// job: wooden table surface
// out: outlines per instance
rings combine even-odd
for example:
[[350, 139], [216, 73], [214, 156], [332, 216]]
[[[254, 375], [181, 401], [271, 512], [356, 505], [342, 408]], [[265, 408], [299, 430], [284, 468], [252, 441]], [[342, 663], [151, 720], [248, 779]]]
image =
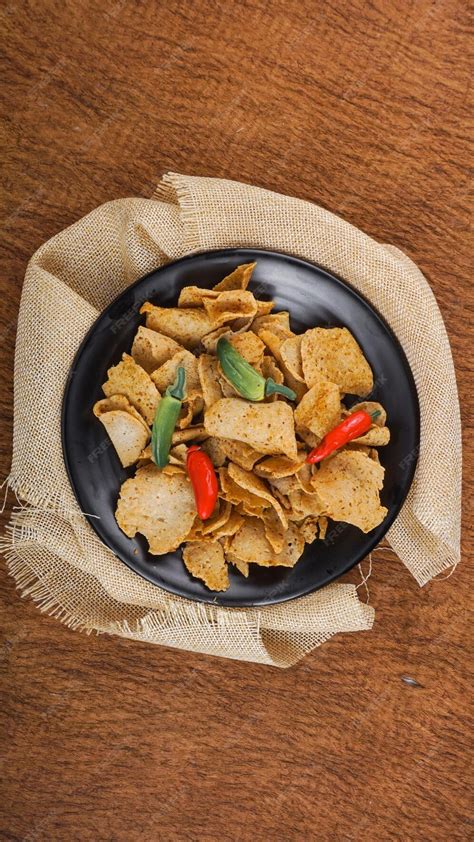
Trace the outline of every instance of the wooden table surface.
[[[293, 0], [262, 0], [128, 3], [124, 0], [73, 0], [69, 2], [6, 0], [0, 13], [6, 62], [2, 75], [4, 117], [2, 312], [0, 473], [9, 471], [12, 427], [12, 373], [14, 328], [27, 259], [40, 244], [105, 200], [130, 195], [149, 196], [163, 171], [171, 170], [247, 181], [320, 203], [383, 242], [395, 243], [419, 263], [436, 293], [452, 343], [467, 434], [472, 431], [473, 406], [467, 380], [472, 354], [472, 287], [468, 279], [468, 148], [469, 70], [465, 4], [459, 0], [297, 2]], [[71, 631], [21, 598], [1, 565], [3, 704], [1, 839], [12, 840], [307, 840], [472, 840], [468, 794], [468, 561], [467, 524], [464, 562], [447, 582], [433, 582], [422, 590], [393, 557], [377, 558], [369, 587], [377, 618], [373, 632], [338, 636], [288, 671], [197, 655], [105, 636], [85, 636]], [[466, 455], [466, 477], [474, 466]]]

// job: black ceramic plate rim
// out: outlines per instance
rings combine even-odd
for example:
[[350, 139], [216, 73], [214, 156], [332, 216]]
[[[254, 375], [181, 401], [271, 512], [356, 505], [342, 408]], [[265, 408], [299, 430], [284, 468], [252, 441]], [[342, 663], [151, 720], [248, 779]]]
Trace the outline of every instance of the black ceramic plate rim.
[[[70, 387], [76, 365], [93, 334], [121, 298], [152, 277], [156, 276], [177, 264], [182, 265], [200, 256], [237, 258], [245, 263], [256, 253], [282, 260], [290, 264], [313, 268], [341, 287], [348, 288], [353, 296], [371, 310], [373, 314], [390, 336], [402, 363], [413, 393], [416, 398], [416, 417], [414, 421], [416, 429], [416, 441], [419, 446], [420, 430], [419, 404], [415, 381], [403, 348], [395, 333], [374, 305], [347, 281], [317, 263], [297, 257], [287, 253], [248, 246], [196, 251], [174, 261], [169, 262], [146, 274], [128, 286], [105, 307], [85, 335], [78, 348], [65, 384], [63, 396], [61, 419], [61, 432], [63, 456], [68, 477], [77, 501], [81, 505], [74, 477], [74, 469], [70, 461], [66, 445], [67, 431], [68, 399]], [[370, 539], [361, 551], [355, 553], [346, 564], [335, 574], [322, 575], [317, 584], [302, 588], [293, 594], [263, 596], [259, 599], [240, 600], [229, 605], [222, 604], [219, 599], [220, 595], [210, 591], [199, 598], [177, 588], [167, 588], [165, 584], [157, 584], [151, 572], [136, 569], [132, 559], [110, 547], [101, 531], [97, 519], [86, 512], [82, 512], [102, 542], [124, 563], [136, 574], [169, 593], [175, 594], [189, 600], [232, 608], [265, 606], [290, 601], [310, 594], [341, 577], [368, 556], [384, 537], [400, 512], [412, 483], [418, 459], [417, 453], [410, 463], [406, 476], [404, 492], [398, 506], [388, 513], [383, 523], [383, 533]]]

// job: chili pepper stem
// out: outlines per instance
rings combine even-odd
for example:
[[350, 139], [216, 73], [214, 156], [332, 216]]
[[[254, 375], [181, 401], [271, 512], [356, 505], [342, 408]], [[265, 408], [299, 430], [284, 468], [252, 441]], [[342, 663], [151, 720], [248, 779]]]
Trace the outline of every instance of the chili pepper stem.
[[288, 387], [281, 384], [277, 384], [273, 379], [274, 378], [268, 377], [265, 383], [265, 397], [274, 394], [280, 394], [290, 400], [294, 401], [296, 398], [296, 393]]

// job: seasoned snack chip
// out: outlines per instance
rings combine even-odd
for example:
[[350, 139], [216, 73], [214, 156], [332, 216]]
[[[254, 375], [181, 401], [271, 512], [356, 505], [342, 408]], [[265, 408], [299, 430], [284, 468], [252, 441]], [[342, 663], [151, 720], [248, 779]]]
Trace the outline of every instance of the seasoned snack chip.
[[98, 418], [105, 413], [115, 410], [121, 410], [128, 413], [141, 422], [148, 434], [150, 433], [150, 429], [146, 421], [124, 395], [116, 394], [106, 398], [102, 399], [96, 402], [93, 407], [94, 415]]
[[101, 388], [107, 397], [118, 394], [124, 395], [143, 417], [150, 426], [153, 421], [156, 407], [160, 399], [160, 394], [147, 372], [135, 362], [131, 356], [124, 353], [122, 357], [122, 361], [115, 366], [108, 369], [108, 379]]
[[170, 337], [180, 344], [189, 349], [196, 348], [202, 338], [213, 329], [215, 325], [205, 310], [196, 308], [174, 308], [158, 307], [146, 301], [140, 309], [140, 313], [146, 313], [146, 326]]
[[295, 526], [291, 525], [285, 535], [284, 546], [280, 553], [276, 553], [266, 537], [259, 518], [246, 517], [244, 523], [230, 543], [230, 553], [244, 561], [266, 567], [282, 566], [287, 567], [294, 567], [304, 549], [304, 540]]
[[231, 462], [228, 467], [228, 473], [230, 478], [242, 488], [256, 497], [268, 502], [273, 507], [285, 530], [288, 526], [287, 518], [280, 504], [265, 484], [263, 480], [250, 471], [246, 471], [237, 465]]
[[189, 441], [198, 442], [205, 440], [208, 436], [208, 434], [204, 426], [200, 424], [191, 425], [185, 429], [180, 430], [176, 429], [172, 437], [172, 444], [175, 445]]
[[279, 553], [283, 550], [285, 543], [285, 537], [287, 529], [285, 525], [286, 519], [285, 515], [285, 522], [279, 517], [275, 508], [263, 510], [261, 517], [264, 525], [265, 536], [272, 547], [275, 553]]
[[269, 457], [259, 462], [255, 467], [255, 474], [269, 480], [282, 478], [291, 476], [297, 473], [304, 463], [306, 456], [306, 452], [302, 451], [298, 454], [296, 459], [290, 459], [285, 456], [275, 456]]
[[175, 382], [178, 367], [184, 367], [186, 374], [186, 384], [185, 389], [187, 394], [193, 390], [201, 391], [201, 383], [198, 372], [198, 361], [196, 357], [185, 348], [176, 353], [159, 368], [152, 372], [150, 376], [161, 394], [165, 393], [166, 388]]
[[183, 548], [183, 560], [186, 567], [193, 577], [200, 578], [211, 591], [225, 591], [229, 586], [228, 568], [225, 562], [224, 551], [221, 545], [218, 541], [202, 541], [188, 544]]
[[196, 516], [194, 496], [191, 485], [183, 473], [169, 475], [152, 464], [148, 464], [138, 469], [135, 476], [125, 481], [121, 488], [116, 514], [117, 523], [127, 536], [133, 538], [137, 532], [144, 535], [149, 544], [150, 553], [158, 555], [174, 550], [184, 541], [194, 522]]
[[265, 346], [261, 339], [251, 332], [246, 332], [238, 334], [232, 333], [228, 338], [231, 345], [253, 366], [259, 370], [264, 356]]
[[228, 275], [220, 282], [213, 287], [214, 290], [219, 292], [233, 290], [246, 290], [257, 262], [251, 262], [253, 263], [239, 265], [233, 272]]
[[350, 407], [350, 409], [346, 410], [347, 414], [352, 414], [355, 412], [362, 410], [370, 414], [377, 412], [380, 414], [374, 419], [374, 424], [381, 427], [386, 426], [387, 414], [383, 406], [379, 402], [373, 401], [363, 401], [357, 403]]
[[198, 373], [205, 406], [207, 408], [223, 397], [223, 392], [220, 384], [219, 375], [219, 363], [216, 357], [209, 354], [201, 354], [198, 359]]
[[321, 378], [304, 395], [295, 410], [295, 424], [297, 432], [308, 430], [319, 438], [323, 438], [325, 434], [339, 423], [341, 415], [340, 391], [337, 385]]
[[150, 433], [146, 431], [144, 424], [128, 412], [121, 410], [112, 410], [112, 411], [101, 413], [98, 417], [101, 422], [104, 426], [114, 446], [123, 467], [127, 467], [135, 463], [139, 458], [142, 451], [150, 437]]
[[204, 308], [207, 314], [211, 319], [213, 327], [242, 318], [253, 318], [257, 311], [257, 303], [252, 293], [247, 291], [237, 290], [223, 291], [214, 299], [203, 299]]
[[270, 328], [273, 326], [278, 326], [285, 329], [291, 334], [290, 328], [289, 315], [288, 311], [279, 311], [278, 313], [258, 315], [254, 318], [251, 328], [251, 330], [257, 334], [261, 328], [266, 327]]
[[223, 438], [219, 440], [224, 453], [228, 460], [235, 463], [245, 470], [252, 470], [256, 462], [261, 458], [262, 454], [248, 445], [241, 442], [230, 439]]
[[343, 450], [323, 461], [313, 479], [313, 485], [324, 506], [326, 514], [334, 520], [350, 523], [358, 527], [364, 532], [368, 532], [380, 524], [387, 514], [387, 509], [380, 503], [379, 492], [383, 484], [384, 468], [365, 455], [354, 450]]
[[301, 382], [305, 382], [303, 374], [301, 352], [301, 344], [303, 336], [302, 333], [284, 340], [279, 349], [279, 353], [283, 364], [293, 377]]
[[212, 405], [205, 413], [205, 427], [209, 435], [234, 439], [248, 444], [262, 454], [284, 454], [296, 459], [297, 451], [292, 409], [287, 403], [280, 401], [269, 404], [253, 404], [237, 398], [224, 398]]
[[390, 432], [388, 427], [381, 427], [375, 425], [363, 435], [353, 440], [353, 443], [358, 444], [362, 444], [373, 447], [387, 445], [390, 440]]
[[203, 306], [204, 299], [214, 299], [219, 296], [219, 292], [212, 290], [195, 286], [186, 286], [181, 290], [178, 301], [178, 307], [185, 308], [189, 307], [191, 308]]
[[201, 344], [207, 354], [216, 355], [217, 341], [223, 336], [230, 339], [230, 337], [235, 334], [230, 325], [224, 325], [213, 330], [202, 338]]
[[140, 325], [134, 339], [131, 351], [131, 355], [137, 364], [138, 364], [149, 374], [162, 365], [175, 354], [182, 350], [182, 346], [178, 344], [175, 340], [163, 334]]
[[347, 328], [314, 328], [306, 331], [302, 338], [301, 347], [302, 364], [304, 376], [308, 387], [312, 387], [323, 377], [339, 386], [341, 392], [365, 396], [373, 389], [373, 376], [372, 371], [357, 342]]
[[247, 511], [251, 510], [259, 513], [265, 508], [269, 508], [271, 504], [269, 500], [254, 494], [249, 490], [238, 484], [229, 474], [228, 468], [222, 467], [219, 471], [220, 484], [221, 488], [220, 494], [226, 500], [237, 506], [242, 506]]
[[209, 436], [201, 445], [203, 450], [207, 453], [215, 467], [219, 467], [223, 466], [226, 460], [226, 453], [222, 446], [222, 439]]

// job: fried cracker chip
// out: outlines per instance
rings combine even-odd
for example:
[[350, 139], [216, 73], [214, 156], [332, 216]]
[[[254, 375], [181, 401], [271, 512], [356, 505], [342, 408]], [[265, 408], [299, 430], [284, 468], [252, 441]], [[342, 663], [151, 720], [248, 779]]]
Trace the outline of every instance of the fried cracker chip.
[[358, 527], [364, 532], [369, 532], [382, 522], [388, 511], [380, 502], [379, 492], [383, 484], [384, 469], [373, 460], [361, 453], [354, 450], [343, 450], [323, 461], [313, 479], [313, 485], [323, 504], [326, 514], [334, 520], [349, 523]]
[[284, 328], [290, 332], [289, 311], [281, 311], [270, 315], [257, 315], [252, 322], [251, 330], [257, 334], [260, 329], [264, 327], [270, 328], [273, 326], [278, 326]]
[[303, 335], [301, 334], [284, 340], [279, 349], [279, 353], [283, 364], [290, 374], [297, 380], [303, 383], [305, 382], [303, 374], [301, 352], [301, 343]]
[[122, 486], [115, 516], [119, 526], [127, 536], [133, 538], [137, 532], [144, 535], [149, 544], [150, 553], [160, 555], [175, 549], [184, 541], [194, 522], [196, 516], [194, 495], [191, 484], [183, 473], [169, 475], [151, 463], [138, 469], [134, 477], [125, 481]]
[[218, 470], [220, 482], [220, 493], [221, 497], [235, 505], [242, 505], [246, 511], [251, 510], [259, 513], [265, 508], [269, 508], [271, 504], [269, 500], [254, 494], [249, 490], [240, 485], [230, 476], [227, 468], [222, 467]]
[[205, 299], [215, 299], [219, 296], [219, 292], [211, 289], [208, 289], [195, 286], [186, 286], [181, 290], [178, 301], [178, 307], [183, 308], [187, 308], [202, 307]]
[[275, 509], [271, 508], [263, 511], [261, 516], [264, 526], [265, 535], [275, 553], [280, 553], [283, 549], [285, 545], [285, 537], [287, 529], [282, 520], [278, 515]]
[[150, 376], [161, 394], [164, 394], [167, 387], [173, 384], [176, 378], [178, 367], [184, 367], [186, 374], [186, 393], [193, 391], [201, 392], [201, 383], [198, 372], [198, 360], [190, 351], [183, 349], [174, 355], [159, 368], [152, 372]]
[[175, 429], [172, 438], [172, 444], [176, 445], [187, 442], [200, 442], [208, 438], [208, 434], [203, 425], [196, 424], [198, 425], [191, 425], [183, 430]]
[[222, 439], [214, 437], [208, 437], [202, 444], [202, 449], [207, 453], [215, 467], [219, 467], [223, 466], [226, 460], [226, 453], [222, 446]]
[[224, 396], [220, 383], [219, 372], [219, 363], [217, 358], [209, 354], [201, 354], [198, 359], [198, 372], [205, 408], [209, 407]]
[[280, 401], [270, 404], [262, 404], [249, 403], [243, 400], [235, 398], [222, 398], [205, 411], [205, 427], [209, 435], [241, 441], [249, 445], [262, 454], [285, 454], [292, 458], [296, 458], [297, 451], [292, 409], [286, 402]]
[[318, 537], [320, 540], [324, 540], [326, 536], [328, 524], [328, 519], [325, 515], [318, 518]]
[[347, 328], [315, 328], [306, 331], [301, 342], [301, 351], [303, 372], [308, 388], [314, 386], [322, 377], [338, 385], [341, 392], [366, 396], [373, 388], [373, 376], [372, 371], [357, 342]]
[[253, 563], [266, 567], [282, 566], [287, 567], [292, 567], [296, 564], [304, 549], [304, 540], [295, 526], [291, 525], [285, 535], [284, 546], [280, 553], [276, 553], [267, 539], [258, 518], [246, 517], [244, 523], [231, 541], [229, 553], [247, 563]]
[[381, 427], [374, 424], [365, 434], [352, 441], [353, 444], [360, 444], [372, 447], [387, 445], [390, 440], [390, 431], [388, 427]]
[[326, 513], [325, 506], [317, 492], [313, 491], [311, 495], [299, 488], [290, 492], [288, 496], [290, 501], [294, 518], [299, 520], [309, 516], [318, 516]]
[[298, 524], [298, 528], [300, 533], [304, 539], [306, 543], [312, 543], [317, 538], [318, 534], [318, 525], [319, 517], [309, 516], [302, 521]]
[[127, 412], [140, 422], [148, 433], [150, 433], [150, 428], [145, 420], [124, 395], [118, 394], [100, 400], [95, 403], [93, 407], [93, 413], [98, 419], [103, 414], [115, 410], [121, 410]]
[[271, 311], [275, 305], [275, 302], [272, 300], [265, 301], [261, 300], [257, 300], [257, 311], [256, 316], [257, 318], [264, 317], [271, 313]]
[[254, 470], [257, 475], [270, 480], [291, 476], [297, 473], [305, 462], [306, 454], [303, 450], [297, 454], [297, 459], [290, 459], [285, 456], [275, 456], [269, 457], [261, 461], [256, 465]]
[[176, 308], [158, 307], [146, 301], [140, 309], [140, 313], [146, 313], [146, 326], [171, 338], [186, 348], [191, 349], [197, 347], [203, 337], [214, 329], [215, 325], [205, 310], [196, 308]]
[[192, 424], [193, 418], [202, 412], [204, 406], [204, 402], [202, 397], [201, 390], [190, 390], [182, 402], [182, 405], [177, 423], [178, 429], [184, 429], [188, 427]]
[[233, 272], [226, 276], [223, 280], [213, 287], [213, 290], [220, 292], [234, 290], [246, 290], [257, 262], [239, 265]]
[[231, 462], [228, 467], [228, 474], [230, 478], [242, 488], [256, 497], [268, 502], [275, 511], [285, 530], [288, 526], [287, 518], [280, 504], [265, 484], [263, 480], [250, 471], [246, 471], [237, 465]]
[[118, 394], [123, 394], [138, 411], [150, 426], [153, 421], [156, 407], [160, 399], [160, 394], [147, 372], [133, 360], [131, 356], [124, 353], [122, 357], [122, 361], [115, 366], [108, 369], [108, 379], [102, 386], [102, 390], [107, 397]]
[[292, 331], [278, 325], [264, 326], [258, 331], [258, 336], [272, 353], [284, 375], [284, 379], [286, 383], [296, 394], [297, 403], [301, 400], [307, 389], [305, 381], [300, 378], [295, 377], [291, 371], [286, 365], [283, 359], [281, 351], [282, 346], [290, 339], [296, 338]]
[[337, 385], [321, 378], [316, 384], [310, 388], [302, 398], [295, 410], [295, 424], [297, 432], [308, 430], [319, 438], [323, 438], [325, 434], [339, 423], [341, 416], [340, 392]]
[[115, 449], [123, 467], [127, 467], [135, 463], [140, 457], [142, 451], [150, 437], [150, 435], [142, 421], [137, 419], [132, 415], [126, 411], [120, 410], [111, 410], [113, 411], [104, 412], [99, 415], [99, 419], [104, 426]]
[[238, 334], [233, 334], [228, 337], [231, 345], [253, 366], [260, 371], [265, 349], [265, 344], [253, 332], [245, 332]]
[[221, 292], [216, 299], [204, 299], [203, 302], [205, 310], [212, 323], [211, 328], [240, 318], [253, 319], [257, 311], [257, 303], [252, 293], [247, 291], [237, 290], [231, 290], [229, 291]]
[[261, 458], [262, 454], [246, 444], [235, 440], [223, 438], [219, 440], [223, 451], [228, 460], [235, 463], [245, 470], [252, 470], [256, 462]]
[[242, 575], [246, 578], [248, 578], [249, 572], [249, 564], [241, 560], [236, 556], [229, 551], [225, 551], [226, 561], [236, 567]]
[[138, 364], [149, 374], [162, 365], [175, 354], [182, 350], [182, 346], [178, 344], [175, 340], [163, 334], [145, 327], [140, 326], [135, 336], [131, 351], [131, 355], [137, 364]]
[[208, 354], [216, 355], [217, 343], [221, 336], [224, 336], [229, 339], [234, 333], [230, 325], [227, 325], [216, 328], [204, 336], [201, 341], [201, 345]]
[[225, 560], [224, 551], [219, 542], [206, 541], [192, 543], [186, 544], [182, 553], [184, 563], [191, 575], [202, 580], [209, 589], [213, 591], [225, 591], [229, 586], [229, 581], [228, 570]]

